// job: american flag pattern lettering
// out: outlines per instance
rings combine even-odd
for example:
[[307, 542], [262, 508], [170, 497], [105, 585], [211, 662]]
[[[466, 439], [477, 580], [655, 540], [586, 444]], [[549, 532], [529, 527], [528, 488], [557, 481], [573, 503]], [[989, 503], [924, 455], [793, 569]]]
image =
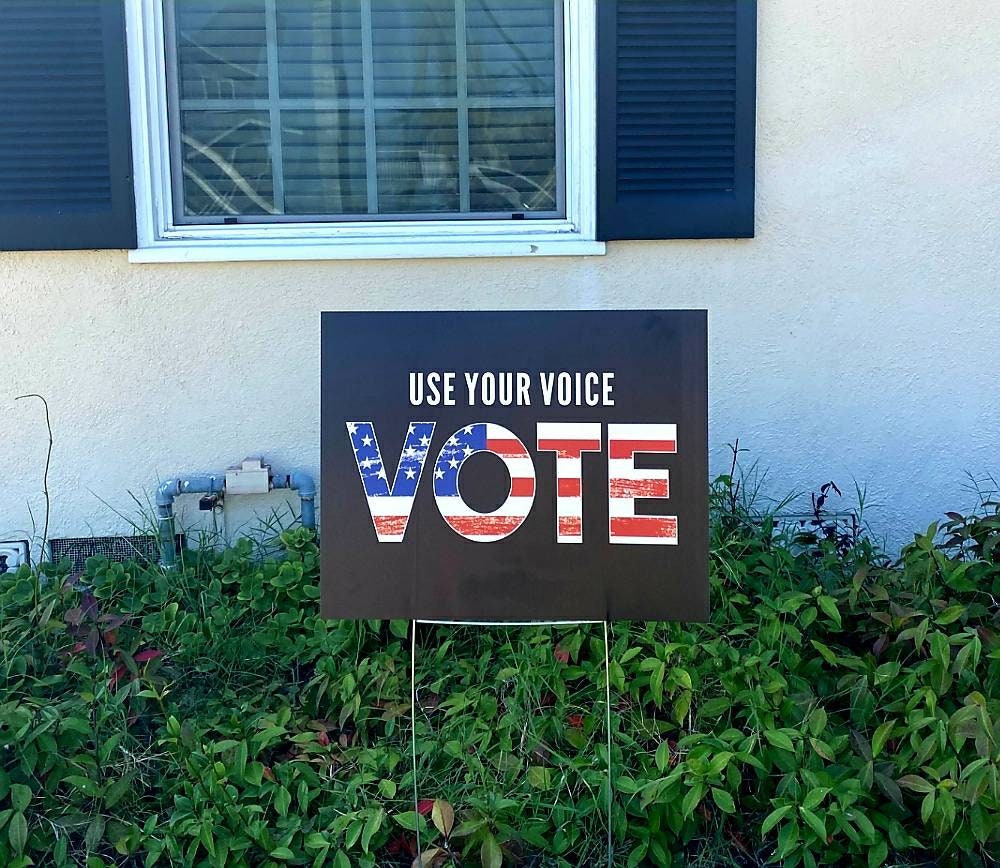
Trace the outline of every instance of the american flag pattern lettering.
[[376, 533], [379, 542], [396, 543], [402, 542], [435, 428], [435, 422], [414, 422], [409, 425], [399, 462], [391, 486], [375, 432], [373, 422], [348, 422], [347, 427]]
[[635, 468], [635, 453], [663, 453], [672, 454], [677, 452], [677, 433], [675, 424], [608, 424], [609, 540], [614, 544], [649, 545], [676, 545], [678, 541], [677, 516], [636, 516], [635, 509], [635, 498], [669, 498], [669, 472], [665, 470]]
[[[535, 492], [535, 473], [532, 459], [522, 441], [512, 432], [498, 424], [480, 422], [465, 426], [454, 433], [444, 444], [434, 468], [434, 494], [441, 516], [455, 532], [467, 539], [477, 542], [495, 542], [511, 535], [520, 527], [532, 508]], [[506, 501], [492, 513], [479, 513], [469, 507], [460, 494], [458, 485], [459, 475], [463, 462], [473, 454], [485, 451], [492, 452], [504, 462], [510, 475], [511, 487]]]

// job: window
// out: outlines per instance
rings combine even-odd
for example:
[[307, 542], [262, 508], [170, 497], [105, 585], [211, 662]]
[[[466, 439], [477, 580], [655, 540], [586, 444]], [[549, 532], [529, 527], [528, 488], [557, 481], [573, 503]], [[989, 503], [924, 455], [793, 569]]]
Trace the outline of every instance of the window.
[[165, 24], [173, 215], [177, 224], [435, 218], [526, 218], [563, 216], [562, 127], [562, 0], [168, 0]]
[[132, 261], [501, 255], [602, 253], [604, 246], [596, 241], [596, 139], [595, 0], [126, 0], [139, 242]]

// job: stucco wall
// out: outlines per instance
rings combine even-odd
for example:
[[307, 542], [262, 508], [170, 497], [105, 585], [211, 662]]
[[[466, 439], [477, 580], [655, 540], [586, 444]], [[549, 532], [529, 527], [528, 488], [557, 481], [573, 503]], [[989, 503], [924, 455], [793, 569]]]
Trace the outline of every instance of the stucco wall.
[[0, 540], [30, 530], [29, 507], [40, 521], [45, 439], [40, 406], [13, 397], [39, 391], [50, 400], [56, 441], [51, 477], [53, 535], [121, 532], [137, 511], [129, 491], [144, 499], [157, 480], [184, 471], [220, 469], [248, 454], [265, 454], [277, 468], [318, 469], [318, 323], [321, 309], [707, 306], [711, 313], [711, 432], [716, 470], [726, 465], [725, 444], [738, 437], [770, 471], [765, 487], [775, 495], [812, 489], [827, 480], [868, 485], [873, 525], [896, 543], [946, 510], [969, 503], [966, 474], [996, 471], [1000, 428], [1000, 305], [998, 299], [1000, 184], [1000, 13], [993, 3], [918, 1], [893, 10], [869, 0], [760, 0], [758, 237], [752, 241], [613, 244], [604, 258], [130, 266], [123, 252], [0, 254]]

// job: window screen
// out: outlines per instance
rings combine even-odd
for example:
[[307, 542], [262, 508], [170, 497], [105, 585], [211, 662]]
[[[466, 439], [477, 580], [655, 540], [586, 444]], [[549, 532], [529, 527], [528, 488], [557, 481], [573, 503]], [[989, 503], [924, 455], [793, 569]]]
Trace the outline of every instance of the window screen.
[[180, 223], [439, 218], [555, 217], [563, 214], [561, 0], [168, 0], [166, 5], [168, 74], [175, 220]]

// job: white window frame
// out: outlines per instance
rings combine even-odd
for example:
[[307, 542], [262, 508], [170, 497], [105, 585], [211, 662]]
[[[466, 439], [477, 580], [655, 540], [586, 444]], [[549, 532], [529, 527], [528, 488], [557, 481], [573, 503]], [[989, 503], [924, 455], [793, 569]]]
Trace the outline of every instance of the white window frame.
[[606, 245], [596, 240], [596, 0], [565, 0], [564, 25], [565, 101], [565, 218], [520, 220], [410, 220], [309, 223], [286, 222], [226, 225], [174, 225], [171, 180], [163, 10], [162, 0], [125, 0], [138, 246], [129, 256], [131, 262], [168, 262], [424, 258], [484, 256], [603, 255]]

